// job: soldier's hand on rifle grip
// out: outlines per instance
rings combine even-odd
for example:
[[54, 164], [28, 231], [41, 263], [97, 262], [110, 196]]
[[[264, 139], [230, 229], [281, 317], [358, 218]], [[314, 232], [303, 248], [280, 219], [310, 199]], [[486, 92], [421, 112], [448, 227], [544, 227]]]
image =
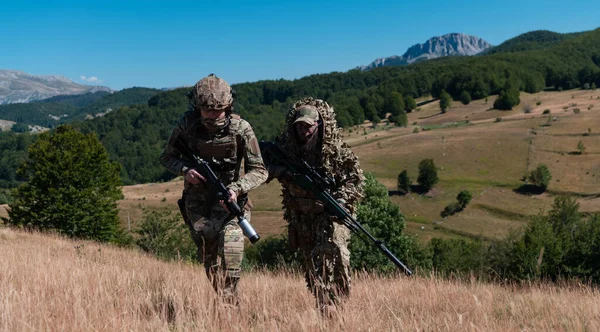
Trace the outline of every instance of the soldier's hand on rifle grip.
[[189, 183], [194, 184], [205, 183], [206, 179], [199, 173], [194, 169], [188, 169], [185, 174], [185, 178]]
[[[236, 202], [237, 200], [237, 196], [236, 192], [231, 189], [229, 189], [230, 198], [229, 198], [228, 202]], [[225, 204], [224, 200], [220, 200], [219, 202], [224, 209], [229, 212], [230, 212], [227, 207], [226, 202]]]

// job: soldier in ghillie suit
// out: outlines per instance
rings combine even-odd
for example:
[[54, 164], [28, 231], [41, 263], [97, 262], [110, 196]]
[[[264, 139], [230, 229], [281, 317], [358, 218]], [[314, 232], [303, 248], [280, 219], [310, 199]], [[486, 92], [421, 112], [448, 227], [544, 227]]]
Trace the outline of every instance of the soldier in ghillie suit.
[[[284, 217], [288, 222], [289, 241], [292, 250], [300, 250], [307, 286], [315, 295], [319, 308], [325, 313], [333, 311], [349, 294], [350, 289], [349, 252], [348, 245], [350, 238], [350, 230], [325, 212], [324, 203], [316, 198], [313, 193], [305, 190], [291, 181], [291, 176], [283, 166], [268, 165], [270, 179], [277, 178], [282, 184], [283, 205], [285, 210]], [[324, 101], [311, 98], [306, 98], [295, 103], [286, 120], [286, 126], [278, 141], [291, 160], [301, 158], [316, 169], [320, 175], [333, 178], [335, 183], [333, 188], [329, 188], [332, 196], [351, 213], [354, 213], [357, 201], [362, 195], [363, 175], [357, 158], [346, 144], [342, 140], [339, 134], [333, 109]]]
[[[194, 154], [210, 163], [210, 167], [229, 190], [231, 197], [230, 202], [236, 200], [240, 206], [244, 206], [244, 216], [250, 221], [250, 204], [246, 204], [247, 200], [247, 193], [264, 182], [268, 175], [263, 163], [258, 143], [252, 128], [249, 123], [232, 112], [233, 99], [232, 88], [222, 79], [212, 74], [197, 82], [193, 89], [188, 95], [190, 101], [189, 108], [176, 125], [160, 158], [160, 163], [171, 172], [185, 176], [181, 210], [185, 221], [198, 248], [198, 260], [204, 264], [207, 275], [216, 290], [228, 303], [237, 304], [237, 286], [240, 276], [244, 244], [244, 236], [234, 217], [227, 210], [224, 205], [217, 201], [207, 185], [205, 179], [189, 160], [182, 158], [183, 151], [179, 151], [176, 146], [182, 141]], [[242, 160], [245, 174], [241, 175]]]

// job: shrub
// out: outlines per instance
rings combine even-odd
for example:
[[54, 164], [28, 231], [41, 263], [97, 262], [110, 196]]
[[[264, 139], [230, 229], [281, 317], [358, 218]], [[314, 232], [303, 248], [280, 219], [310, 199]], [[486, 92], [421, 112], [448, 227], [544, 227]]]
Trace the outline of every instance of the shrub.
[[412, 182], [408, 175], [406, 170], [403, 170], [398, 176], [398, 182], [397, 187], [399, 191], [402, 191], [406, 193], [410, 192], [410, 187], [412, 183]]
[[469, 204], [472, 199], [472, 194], [467, 190], [462, 190], [457, 196], [457, 200], [463, 209]]
[[586, 149], [582, 141], [581, 140], [578, 142], [577, 149], [579, 153], [580, 154], [584, 153], [585, 149]]
[[543, 114], [550, 114], [551, 113], [550, 109], [545, 109], [543, 112]]
[[597, 240], [600, 236], [600, 216], [596, 214], [589, 216], [586, 221], [579, 211], [579, 205], [576, 200], [570, 197], [562, 196], [555, 198], [551, 211], [545, 216], [538, 216], [529, 221], [524, 231], [521, 235], [514, 233], [503, 241], [498, 241], [491, 246], [489, 258], [490, 268], [504, 278], [523, 280], [530, 280], [534, 278], [541, 278], [553, 280], [575, 278], [590, 280], [595, 283], [600, 282], [600, 244]]
[[440, 214], [440, 216], [444, 218], [455, 214], [456, 213], [462, 211], [463, 208], [462, 208], [460, 204], [456, 202], [452, 202], [444, 208], [444, 209]]
[[[383, 241], [388, 249], [409, 267], [417, 265], [427, 265], [426, 253], [414, 238], [406, 236], [403, 232], [405, 225], [405, 219], [398, 206], [390, 201], [387, 188], [376, 180], [373, 174], [367, 172], [364, 192], [365, 197], [357, 207], [357, 220], [377, 239]], [[357, 269], [364, 269], [379, 272], [388, 272], [397, 271], [396, 266], [370, 242], [365, 243], [359, 236], [353, 236], [350, 242], [351, 266]]]
[[416, 108], [416, 103], [414, 99], [410, 96], [405, 96], [404, 99], [405, 109], [406, 113], [409, 113]]
[[495, 100], [493, 108], [501, 110], [512, 110], [512, 108], [520, 103], [520, 94], [518, 88], [514, 87], [509, 84], [508, 83], [506, 89], [501, 91], [498, 98]]
[[17, 133], [29, 132], [29, 130], [30, 130], [28, 125], [20, 123], [16, 123], [11, 127], [11, 131]]
[[381, 122], [381, 118], [377, 115], [374, 115], [372, 119], [372, 126], [373, 128], [377, 127], [377, 125]]
[[418, 182], [424, 191], [429, 191], [435, 184], [439, 182], [439, 179], [437, 174], [437, 170], [435, 165], [433, 159], [424, 159], [420, 161], [418, 168], [419, 168]]
[[529, 104], [525, 105], [523, 109], [524, 109], [524, 113], [527, 114], [531, 113], [533, 109], [534, 108], [530, 105]]
[[501, 117], [497, 117], [495, 120], [495, 122], [501, 122], [502, 120], [502, 118]]
[[439, 103], [442, 113], [445, 113], [450, 106], [451, 104], [452, 99], [450, 95], [444, 90], [442, 90], [442, 91], [440, 94], [440, 99]]
[[528, 179], [533, 185], [543, 190], [546, 190], [552, 178], [549, 168], [544, 164], [540, 164], [529, 174]]
[[284, 266], [299, 266], [300, 262], [298, 254], [290, 249], [288, 238], [286, 235], [279, 235], [275, 236], [270, 236], [265, 238], [253, 245], [246, 248], [244, 254], [244, 265], [247, 267], [265, 267], [271, 269], [275, 269]]
[[120, 166], [117, 162], [110, 162], [108, 153], [95, 134], [82, 134], [69, 125], [65, 125], [40, 135], [39, 139], [29, 147], [28, 154], [29, 160], [19, 167], [17, 174], [28, 181], [17, 189], [13, 203], [9, 205], [9, 219], [4, 219], [7, 224], [42, 230], [55, 230], [70, 237], [91, 239], [103, 242], [109, 241], [114, 242], [126, 241], [119, 223], [117, 204], [122, 195], [121, 189]]
[[464, 105], [468, 105], [471, 101], [471, 96], [468, 91], [464, 90], [463, 90], [460, 96], [460, 100]]
[[487, 246], [480, 240], [452, 239], [447, 239], [433, 238], [430, 242], [429, 247], [432, 253], [432, 266], [439, 275], [446, 276], [453, 274], [465, 274], [480, 271], [485, 267]]
[[164, 260], [169, 260], [180, 259], [189, 261], [193, 261], [196, 257], [197, 249], [189, 233], [188, 227], [182, 221], [181, 216], [168, 210], [154, 211], [144, 210], [143, 216], [138, 228], [135, 232], [138, 236], [135, 242], [138, 247], [144, 251]]
[[578, 108], [574, 108], [576, 109], [573, 109], [574, 114], [579, 114], [580, 113], [580, 109]]
[[538, 106], [542, 104], [542, 101], [538, 100], [536, 103], [537, 107]]

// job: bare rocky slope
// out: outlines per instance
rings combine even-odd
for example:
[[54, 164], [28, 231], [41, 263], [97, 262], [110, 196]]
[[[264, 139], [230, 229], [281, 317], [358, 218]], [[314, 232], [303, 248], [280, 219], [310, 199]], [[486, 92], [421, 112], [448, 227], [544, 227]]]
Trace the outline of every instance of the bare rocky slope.
[[21, 71], [11, 70], [0, 70], [0, 104], [23, 103], [44, 99], [59, 95], [71, 95], [82, 94], [90, 92], [104, 91], [113, 92], [110, 88], [102, 86], [96, 86], [77, 84], [65, 77], [61, 76], [50, 76], [32, 75]]
[[458, 33], [451, 33], [444, 35], [431, 38], [422, 44], [416, 44], [412, 46], [401, 56], [396, 55], [388, 57], [376, 59], [368, 65], [364, 66], [359, 66], [358, 69], [365, 70], [386, 66], [397, 66], [410, 64], [415, 62], [447, 56], [468, 56], [475, 55], [493, 46], [479, 37]]

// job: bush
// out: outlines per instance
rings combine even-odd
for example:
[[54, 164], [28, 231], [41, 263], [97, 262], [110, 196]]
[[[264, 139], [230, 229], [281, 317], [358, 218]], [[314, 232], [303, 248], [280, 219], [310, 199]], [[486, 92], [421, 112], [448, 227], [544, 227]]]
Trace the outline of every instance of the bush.
[[138, 228], [135, 232], [138, 236], [135, 242], [138, 247], [144, 251], [164, 260], [171, 260], [180, 259], [188, 261], [192, 261], [196, 258], [197, 248], [192, 239], [189, 233], [188, 226], [184, 224], [179, 214], [172, 214], [170, 210], [156, 211], [144, 210], [144, 214]]
[[406, 170], [403, 170], [398, 176], [398, 182], [397, 187], [399, 191], [404, 191], [402, 192], [409, 193], [410, 191], [410, 187], [412, 183], [411, 179], [409, 178]]
[[486, 262], [486, 254], [487, 246], [481, 240], [451, 239], [447, 239], [433, 238], [430, 242], [429, 247], [432, 253], [432, 266], [437, 273], [443, 276], [448, 276], [452, 274], [456, 274], [465, 275], [471, 272], [482, 271]]
[[446, 91], [442, 90], [442, 91], [440, 94], [440, 102], [439, 102], [442, 113], [445, 113], [450, 106], [451, 104], [452, 99], [451, 97]]
[[580, 113], [580, 109], [578, 108], [574, 108], [576, 109], [573, 109], [574, 114], [579, 114]]
[[457, 200], [460, 205], [461, 205], [462, 209], [466, 208], [467, 204], [468, 205], [472, 199], [472, 194], [467, 190], [462, 190], [457, 196]]
[[417, 180], [423, 191], [429, 191], [435, 184], [439, 182], [439, 179], [437, 173], [437, 169], [432, 159], [424, 159], [420, 161], [418, 168], [419, 168], [419, 173]]
[[406, 96], [404, 99], [406, 113], [409, 113], [416, 108], [416, 103], [414, 99], [410, 96]]
[[[357, 220], [377, 239], [383, 241], [388, 249], [409, 267], [428, 265], [426, 257], [426, 253], [416, 240], [403, 234], [405, 223], [404, 216], [397, 205], [390, 201], [387, 188], [376, 180], [373, 174], [367, 172], [364, 191], [365, 197], [357, 207]], [[351, 261], [352, 268], [380, 272], [388, 272], [397, 271], [397, 267], [382, 253], [378, 250], [372, 242], [365, 243], [359, 236], [353, 236], [350, 243]]]
[[586, 148], [585, 147], [582, 141], [579, 141], [577, 147], [577, 151], [580, 153], [578, 154], [583, 154]]
[[372, 121], [372, 126], [373, 128], [377, 127], [380, 122], [381, 122], [381, 118], [377, 115], [374, 115]]
[[536, 103], [537, 107], [538, 106], [542, 104], [542, 101], [538, 100]]
[[122, 198], [120, 172], [120, 165], [116, 162], [110, 162], [107, 151], [94, 134], [84, 135], [70, 126], [66, 125], [40, 135], [39, 139], [28, 148], [29, 160], [21, 165], [16, 173], [27, 181], [16, 190], [14, 201], [9, 206], [9, 219], [3, 220], [11, 225], [42, 230], [55, 230], [70, 237], [91, 239], [103, 242], [108, 241], [114, 242], [125, 241], [118, 216], [117, 201]]
[[543, 190], [546, 190], [552, 178], [549, 168], [544, 164], [540, 164], [529, 174], [528, 179], [533, 185]]
[[493, 107], [500, 110], [512, 110], [512, 108], [520, 103], [520, 94], [518, 89], [513, 87], [508, 87], [507, 89], [500, 92], [499, 97], [495, 101]]
[[551, 113], [550, 109], [545, 109], [543, 112], [544, 116], [546, 114], [550, 114]]
[[16, 123], [11, 127], [11, 131], [17, 133], [29, 132], [29, 126], [25, 124], [20, 123]]
[[560, 278], [574, 278], [587, 279], [596, 283], [600, 282], [600, 242], [596, 239], [600, 238], [600, 216], [596, 214], [589, 216], [586, 221], [579, 212], [579, 205], [576, 200], [570, 197], [562, 196], [555, 198], [551, 211], [545, 216], [538, 216], [529, 221], [522, 235], [514, 233], [506, 239], [495, 243], [490, 249], [490, 268], [495, 271], [503, 278], [522, 280], [530, 280], [534, 278], [556, 280]]
[[523, 109], [524, 109], [524, 113], [527, 114], [531, 113], [533, 109], [534, 108], [530, 105], [529, 104], [525, 105]]
[[463, 208], [460, 203], [454, 202], [446, 206], [442, 212], [441, 211], [440, 216], [444, 218], [452, 215], [463, 210]]
[[464, 105], [468, 105], [471, 101], [471, 96], [468, 91], [464, 90], [463, 91], [460, 96], [460, 100]]
[[285, 266], [290, 267], [299, 266], [301, 263], [298, 254], [290, 249], [289, 242], [287, 236], [282, 234], [283, 235], [272, 236], [266, 237], [255, 244], [246, 248], [244, 255], [244, 265], [247, 267], [265, 267], [269, 269], [276, 269]]

